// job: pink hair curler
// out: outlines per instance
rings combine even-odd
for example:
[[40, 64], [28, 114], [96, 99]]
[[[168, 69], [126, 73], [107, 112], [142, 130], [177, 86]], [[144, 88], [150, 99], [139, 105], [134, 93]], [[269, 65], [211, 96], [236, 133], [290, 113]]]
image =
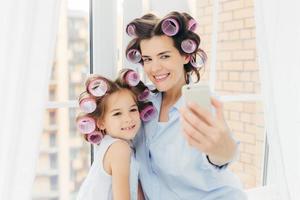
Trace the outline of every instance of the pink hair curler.
[[96, 127], [96, 124], [94, 119], [90, 117], [86, 116], [82, 116], [84, 117], [80, 117], [77, 121], [77, 127], [79, 131], [80, 132], [84, 134], [88, 134], [94, 131]]
[[99, 144], [103, 138], [104, 137], [102, 133], [99, 131], [94, 131], [90, 133], [87, 135], [87, 141], [93, 144]]
[[132, 37], [136, 37], [137, 36], [136, 33], [136, 28], [134, 24], [129, 24], [126, 29], [126, 34], [127, 32], [128, 36]]
[[104, 80], [100, 78], [96, 78], [96, 79], [91, 81], [88, 86], [88, 92], [94, 96], [96, 97], [100, 97], [104, 95], [107, 91], [108, 90], [108, 86], [105, 80]]
[[198, 26], [197, 22], [195, 21], [197, 20], [191, 19], [188, 21], [188, 30], [193, 31], [191, 32], [195, 32]]
[[127, 55], [127, 59], [133, 63], [139, 63], [142, 57], [140, 52], [136, 49], [132, 49], [128, 51]]
[[138, 97], [138, 101], [143, 101], [147, 100], [150, 94], [150, 91], [147, 87], [142, 93], [138, 94], [137, 99]]
[[176, 19], [172, 18], [168, 18], [164, 20], [161, 25], [162, 30], [164, 33], [165, 34], [169, 36], [173, 36], [177, 34], [179, 30], [179, 25]]
[[84, 112], [87, 113], [91, 113], [95, 111], [97, 107], [97, 105], [94, 99], [90, 97], [85, 97], [87, 98], [82, 98], [84, 99], [80, 100], [79, 105], [80, 109]]
[[156, 108], [152, 105], [147, 105], [140, 113], [141, 119], [146, 122], [152, 119], [157, 113], [157, 112]]
[[192, 65], [194, 67], [198, 69], [202, 68], [204, 65], [204, 61], [202, 57], [197, 53], [195, 56], [190, 56], [190, 62]]
[[186, 39], [181, 42], [181, 47], [184, 52], [188, 53], [192, 53], [196, 50], [197, 46], [195, 41], [190, 39]]
[[140, 78], [138, 73], [137, 72], [133, 70], [130, 70], [126, 72], [124, 76], [124, 80], [131, 86], [133, 87], [134, 86], [138, 85], [139, 81], [140, 83]]

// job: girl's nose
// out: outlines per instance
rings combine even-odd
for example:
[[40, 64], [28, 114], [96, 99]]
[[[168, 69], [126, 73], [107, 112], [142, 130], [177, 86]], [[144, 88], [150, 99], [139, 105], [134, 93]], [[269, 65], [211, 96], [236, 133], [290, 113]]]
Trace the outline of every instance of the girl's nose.
[[124, 114], [124, 120], [123, 118], [124, 122], [131, 122], [132, 121], [132, 117], [129, 112]]

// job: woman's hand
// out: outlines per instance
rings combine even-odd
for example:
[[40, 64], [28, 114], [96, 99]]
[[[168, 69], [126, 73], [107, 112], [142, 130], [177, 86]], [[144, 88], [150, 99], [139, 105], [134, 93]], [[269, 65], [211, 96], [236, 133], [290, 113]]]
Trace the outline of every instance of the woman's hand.
[[208, 155], [209, 159], [213, 164], [221, 166], [231, 161], [234, 157], [236, 153], [237, 149], [237, 145], [231, 136], [230, 130], [229, 129], [224, 118], [223, 111], [222, 103], [216, 99], [212, 97], [211, 100], [212, 105], [216, 108], [216, 114], [214, 117], [211, 112], [195, 103], [191, 102], [185, 107], [180, 109], [183, 132], [185, 137], [190, 145], [198, 149], [202, 152]]

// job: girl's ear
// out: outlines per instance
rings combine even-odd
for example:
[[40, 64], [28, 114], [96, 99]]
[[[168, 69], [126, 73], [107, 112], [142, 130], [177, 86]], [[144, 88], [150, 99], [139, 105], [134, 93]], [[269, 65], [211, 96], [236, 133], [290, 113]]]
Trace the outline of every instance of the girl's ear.
[[103, 120], [98, 120], [97, 123], [98, 128], [101, 130], [105, 130], [105, 128]]

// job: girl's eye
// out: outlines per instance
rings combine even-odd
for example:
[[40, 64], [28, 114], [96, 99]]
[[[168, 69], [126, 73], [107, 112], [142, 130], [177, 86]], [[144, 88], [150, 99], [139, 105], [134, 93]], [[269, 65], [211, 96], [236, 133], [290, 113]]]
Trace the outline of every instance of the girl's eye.
[[131, 112], [137, 112], [139, 110], [136, 108], [134, 108], [129, 111]]
[[121, 112], [116, 112], [118, 113], [114, 113], [113, 116], [116, 116], [121, 115]]

